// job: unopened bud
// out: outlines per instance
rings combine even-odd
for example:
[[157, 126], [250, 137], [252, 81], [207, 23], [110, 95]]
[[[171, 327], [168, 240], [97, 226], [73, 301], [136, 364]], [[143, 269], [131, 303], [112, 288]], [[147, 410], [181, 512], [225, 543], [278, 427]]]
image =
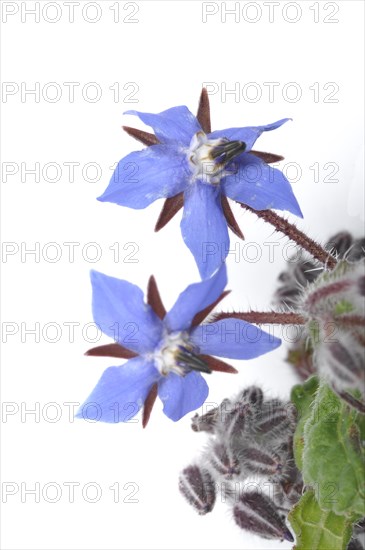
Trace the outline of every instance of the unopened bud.
[[314, 320], [318, 322], [327, 322], [332, 319], [341, 319], [341, 315], [347, 314], [358, 315], [364, 315], [364, 301], [361, 294], [362, 282], [364, 275], [364, 260], [353, 263], [343, 260], [336, 265], [335, 269], [329, 272], [326, 271], [321, 274], [313, 284], [307, 287], [302, 304], [302, 313], [308, 317], [309, 321]]
[[212, 511], [215, 503], [216, 495], [214, 482], [211, 476], [207, 470], [203, 469], [196, 465], [191, 465], [183, 470], [179, 478], [179, 490], [200, 515], [203, 515]]
[[325, 248], [334, 255], [339, 258], [343, 258], [349, 250], [353, 243], [353, 238], [351, 234], [347, 231], [341, 231], [335, 235], [326, 243]]
[[361, 238], [354, 241], [351, 247], [347, 252], [345, 255], [346, 259], [350, 262], [354, 262], [359, 260], [365, 256], [365, 238]]
[[241, 393], [241, 398], [239, 398], [241, 402], [246, 403], [246, 402], [255, 407], [260, 408], [263, 402], [263, 393], [261, 389], [259, 387], [255, 386], [251, 386], [247, 388]]
[[302, 495], [303, 487], [303, 481], [301, 472], [297, 469], [293, 461], [288, 461], [283, 470], [278, 485], [282, 491], [286, 502], [289, 510], [294, 504], [296, 504]]
[[225, 430], [222, 435], [226, 441], [230, 440], [235, 445], [240, 444], [247, 438], [252, 428], [251, 424], [253, 416], [251, 408], [248, 404], [237, 404], [234, 412], [227, 416], [225, 424]]
[[347, 550], [364, 550], [364, 546], [361, 541], [358, 537], [356, 537], [351, 539], [349, 545], [347, 546]]
[[235, 476], [240, 475], [241, 471], [240, 464], [238, 458], [229, 446], [222, 443], [213, 443], [213, 444], [208, 451], [206, 456], [208, 464], [212, 471], [227, 480], [231, 480]]
[[288, 437], [292, 431], [291, 421], [287, 411], [279, 400], [271, 400], [264, 403], [264, 404], [261, 410], [257, 415], [254, 422], [256, 433], [259, 434], [276, 438], [281, 436], [280, 442], [282, 441], [282, 437]]
[[318, 369], [320, 373], [333, 387], [337, 391], [345, 391], [349, 389], [359, 389], [365, 396], [365, 369], [364, 346], [356, 339], [356, 332], [352, 333], [345, 331], [339, 331], [338, 336], [338, 340], [327, 344], [323, 343], [316, 349], [314, 357]]
[[276, 474], [280, 474], [283, 468], [285, 461], [281, 459], [278, 455], [265, 449], [259, 447], [255, 445], [251, 445], [241, 451], [241, 460], [245, 470], [251, 474], [270, 476]]
[[233, 512], [234, 518], [239, 527], [267, 539], [274, 539], [285, 540], [293, 542], [294, 538], [288, 529], [282, 517], [278, 512], [272, 500], [267, 496], [255, 491], [244, 493], [234, 507]]
[[193, 431], [198, 432], [205, 431], [203, 432], [214, 433], [217, 420], [218, 418], [219, 408], [217, 407], [200, 416], [197, 412], [192, 419], [192, 424], [191, 426]]

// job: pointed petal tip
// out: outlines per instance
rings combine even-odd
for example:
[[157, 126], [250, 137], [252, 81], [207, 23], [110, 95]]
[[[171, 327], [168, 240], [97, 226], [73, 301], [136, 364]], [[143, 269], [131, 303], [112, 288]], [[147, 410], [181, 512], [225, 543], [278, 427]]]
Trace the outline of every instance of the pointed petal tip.
[[291, 210], [288, 210], [289, 212], [298, 217], [302, 219], [304, 218], [304, 216], [299, 205], [297, 201], [295, 201], [296, 203], [292, 208]]
[[94, 269], [90, 269], [90, 277], [92, 281], [100, 275], [101, 273]]
[[299, 218], [303, 219], [304, 217], [304, 216], [300, 208], [299, 209], [297, 214], [296, 214]]
[[273, 349], [276, 349], [281, 346], [282, 342], [282, 340], [280, 338], [274, 337], [273, 342]]
[[82, 412], [82, 407], [80, 407], [76, 413], [75, 412], [74, 418], [79, 419], [84, 419]]

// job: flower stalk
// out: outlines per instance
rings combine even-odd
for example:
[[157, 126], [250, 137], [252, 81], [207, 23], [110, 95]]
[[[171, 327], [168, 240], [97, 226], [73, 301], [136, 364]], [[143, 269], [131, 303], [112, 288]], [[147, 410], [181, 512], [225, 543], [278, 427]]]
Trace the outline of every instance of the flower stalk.
[[288, 222], [287, 220], [271, 210], [256, 210], [245, 204], [240, 203], [241, 207], [254, 214], [261, 219], [275, 227], [276, 231], [280, 232], [285, 235], [291, 240], [299, 245], [302, 249], [306, 251], [314, 258], [330, 269], [334, 269], [337, 264], [336, 258], [303, 232], [296, 227], [295, 224]]

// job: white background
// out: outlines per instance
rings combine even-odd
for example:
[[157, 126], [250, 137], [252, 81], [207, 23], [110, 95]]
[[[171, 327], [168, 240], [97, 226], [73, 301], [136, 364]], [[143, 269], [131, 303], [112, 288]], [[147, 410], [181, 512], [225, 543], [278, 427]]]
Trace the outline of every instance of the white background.
[[[152, 231], [162, 204], [161, 200], [141, 212], [95, 201], [108, 184], [113, 163], [140, 146], [121, 131], [121, 125], [138, 123], [122, 113], [131, 108], [154, 113], [182, 103], [195, 112], [202, 83], [210, 83], [213, 130], [233, 126], [260, 125], [290, 116], [294, 121], [261, 137], [255, 147], [284, 155], [286, 167], [305, 217], [297, 225], [322, 243], [336, 231], [347, 228], [359, 236], [363, 227], [363, 50], [362, 37], [363, 5], [362, 1], [312, 2], [254, 2], [218, 3], [150, 1], [89, 3], [82, 0], [74, 5], [74, 22], [69, 21], [70, 9], [65, 2], [39, 2], [39, 22], [25, 10], [34, 9], [36, 2], [2, 2], [2, 79], [6, 89], [2, 99], [3, 147], [2, 238], [10, 255], [3, 255], [3, 330], [13, 330], [2, 350], [2, 399], [9, 414], [2, 417], [2, 481], [20, 489], [3, 504], [2, 549], [236, 549], [291, 548], [290, 543], [267, 542], [238, 530], [224, 503], [218, 502], [212, 514], [200, 518], [185, 502], [177, 490], [178, 472], [198, 455], [206, 439], [190, 430], [190, 414], [176, 425], [164, 416], [157, 402], [149, 426], [143, 432], [139, 418], [136, 423], [109, 425], [70, 420], [67, 403], [84, 401], [106, 367], [116, 363], [109, 359], [83, 357], [95, 332], [83, 334], [82, 329], [92, 321], [89, 268], [132, 281], [145, 290], [149, 274], [155, 274], [167, 308], [187, 285], [200, 277], [179, 232], [180, 214], [157, 235]], [[234, 292], [221, 306], [227, 309], [268, 308], [285, 258], [292, 252], [287, 240], [238, 207], [233, 207], [251, 250], [231, 235], [232, 254], [228, 258], [229, 286]], [[217, 373], [210, 378], [209, 402], [218, 402], [250, 383], [260, 383], [270, 394], [287, 398], [295, 379], [285, 361], [285, 344], [275, 352], [247, 363], [235, 362], [241, 372], [234, 377]], [[52, 489], [36, 503], [34, 495], [21, 493], [39, 483], [41, 491], [49, 482], [63, 491], [57, 503], [48, 502], [56, 495]], [[85, 500], [81, 491], [87, 483], [97, 484], [101, 491], [99, 502], [86, 502], [95, 496], [91, 488]], [[133, 488], [126, 483], [138, 484], [137, 503], [124, 502]], [[67, 482], [76, 482], [74, 502], [70, 502]], [[79, 83], [72, 102], [66, 82]], [[62, 243], [76, 243], [74, 262], [69, 259], [69, 248]], [[118, 482], [121, 491], [118, 504], [110, 487]], [[272, 263], [266, 243], [278, 243]], [[25, 172], [39, 162], [40, 178]], [[24, 331], [39, 325], [40, 339]], [[74, 342], [70, 339], [67, 323], [75, 323]], [[72, 182], [68, 167], [71, 162], [78, 163]], [[23, 92], [39, 86], [39, 98]], [[23, 252], [39, 245], [39, 257]], [[101, 257], [93, 263], [96, 248], [90, 242], [97, 243]], [[39, 417], [24, 412], [39, 406]], [[83, 170], [88, 163], [96, 163], [100, 169]], [[119, 260], [110, 247], [119, 242]], [[236, 15], [224, 15], [224, 10], [236, 7]], [[97, 88], [102, 97], [93, 102]], [[51, 262], [57, 250], [61, 257]], [[313, 165], [320, 170], [317, 180]], [[225, 93], [235, 88], [237, 95]]]

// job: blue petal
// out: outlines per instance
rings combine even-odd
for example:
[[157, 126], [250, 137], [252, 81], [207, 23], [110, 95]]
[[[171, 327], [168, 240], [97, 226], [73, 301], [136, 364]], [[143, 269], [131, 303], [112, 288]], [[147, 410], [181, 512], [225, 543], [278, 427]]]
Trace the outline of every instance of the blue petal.
[[195, 116], [192, 114], [186, 106], [177, 106], [164, 111], [158, 114], [145, 113], [133, 110], [128, 111], [124, 114], [129, 114], [138, 116], [145, 124], [152, 127], [156, 136], [161, 142], [165, 143], [172, 140], [179, 142], [185, 146], [189, 146], [191, 139], [196, 132], [201, 131], [201, 127]]
[[184, 377], [171, 373], [166, 377], [159, 381], [159, 385], [158, 394], [164, 405], [163, 411], [168, 417], [174, 421], [178, 421], [186, 414], [200, 407], [207, 398], [209, 391], [208, 385], [202, 376], [199, 373], [191, 372]]
[[227, 223], [222, 210], [221, 201], [221, 195], [219, 187], [208, 184], [204, 184], [198, 180], [188, 187], [184, 194], [184, 211], [181, 223], [181, 228], [183, 239], [195, 258], [201, 277], [204, 278], [210, 277], [220, 266], [227, 256], [229, 249], [229, 238], [228, 234]]
[[160, 375], [152, 362], [147, 362], [143, 357], [137, 357], [128, 361], [122, 366], [107, 368], [102, 375], [98, 383], [84, 404], [79, 407], [76, 417], [92, 421], [99, 421], [111, 423], [126, 422], [135, 416], [142, 407], [153, 384], [159, 379]]
[[198, 326], [190, 333], [190, 339], [199, 349], [200, 353], [235, 359], [252, 359], [275, 349], [281, 344], [281, 340], [263, 331], [258, 327], [247, 322], [238, 319], [228, 318], [217, 322]]
[[232, 128], [221, 130], [215, 131], [208, 135], [208, 139], [213, 139], [223, 137], [225, 137], [230, 140], [238, 140], [242, 141], [246, 143], [246, 151], [250, 151], [258, 137], [265, 131], [270, 131], [275, 129], [279, 127], [291, 119], [285, 118], [270, 124], [254, 127]]
[[143, 209], [157, 199], [171, 197], [184, 190], [191, 175], [186, 155], [176, 147], [164, 145], [153, 145], [141, 151], [133, 152], [125, 157], [119, 162], [106, 190], [98, 199], [103, 202], [110, 202], [136, 209]]
[[125, 347], [140, 354], [152, 351], [156, 346], [161, 338], [162, 330], [162, 323], [150, 306], [144, 303], [143, 292], [135, 285], [127, 281], [107, 276], [96, 271], [91, 271], [91, 279], [93, 291], [93, 314], [95, 322], [103, 332]]
[[303, 217], [301, 210], [292, 190], [290, 183], [281, 171], [268, 165], [258, 158], [248, 153], [243, 153], [236, 165], [237, 173], [233, 175], [225, 177], [221, 183], [223, 192], [230, 198], [248, 205], [256, 210], [272, 209], [286, 210], [300, 217]]
[[170, 331], [178, 331], [187, 330], [190, 326], [195, 314], [201, 311], [214, 302], [222, 293], [227, 283], [226, 265], [223, 263], [213, 276], [200, 282], [189, 285], [179, 296], [173, 307], [166, 315], [164, 320], [167, 326]]

